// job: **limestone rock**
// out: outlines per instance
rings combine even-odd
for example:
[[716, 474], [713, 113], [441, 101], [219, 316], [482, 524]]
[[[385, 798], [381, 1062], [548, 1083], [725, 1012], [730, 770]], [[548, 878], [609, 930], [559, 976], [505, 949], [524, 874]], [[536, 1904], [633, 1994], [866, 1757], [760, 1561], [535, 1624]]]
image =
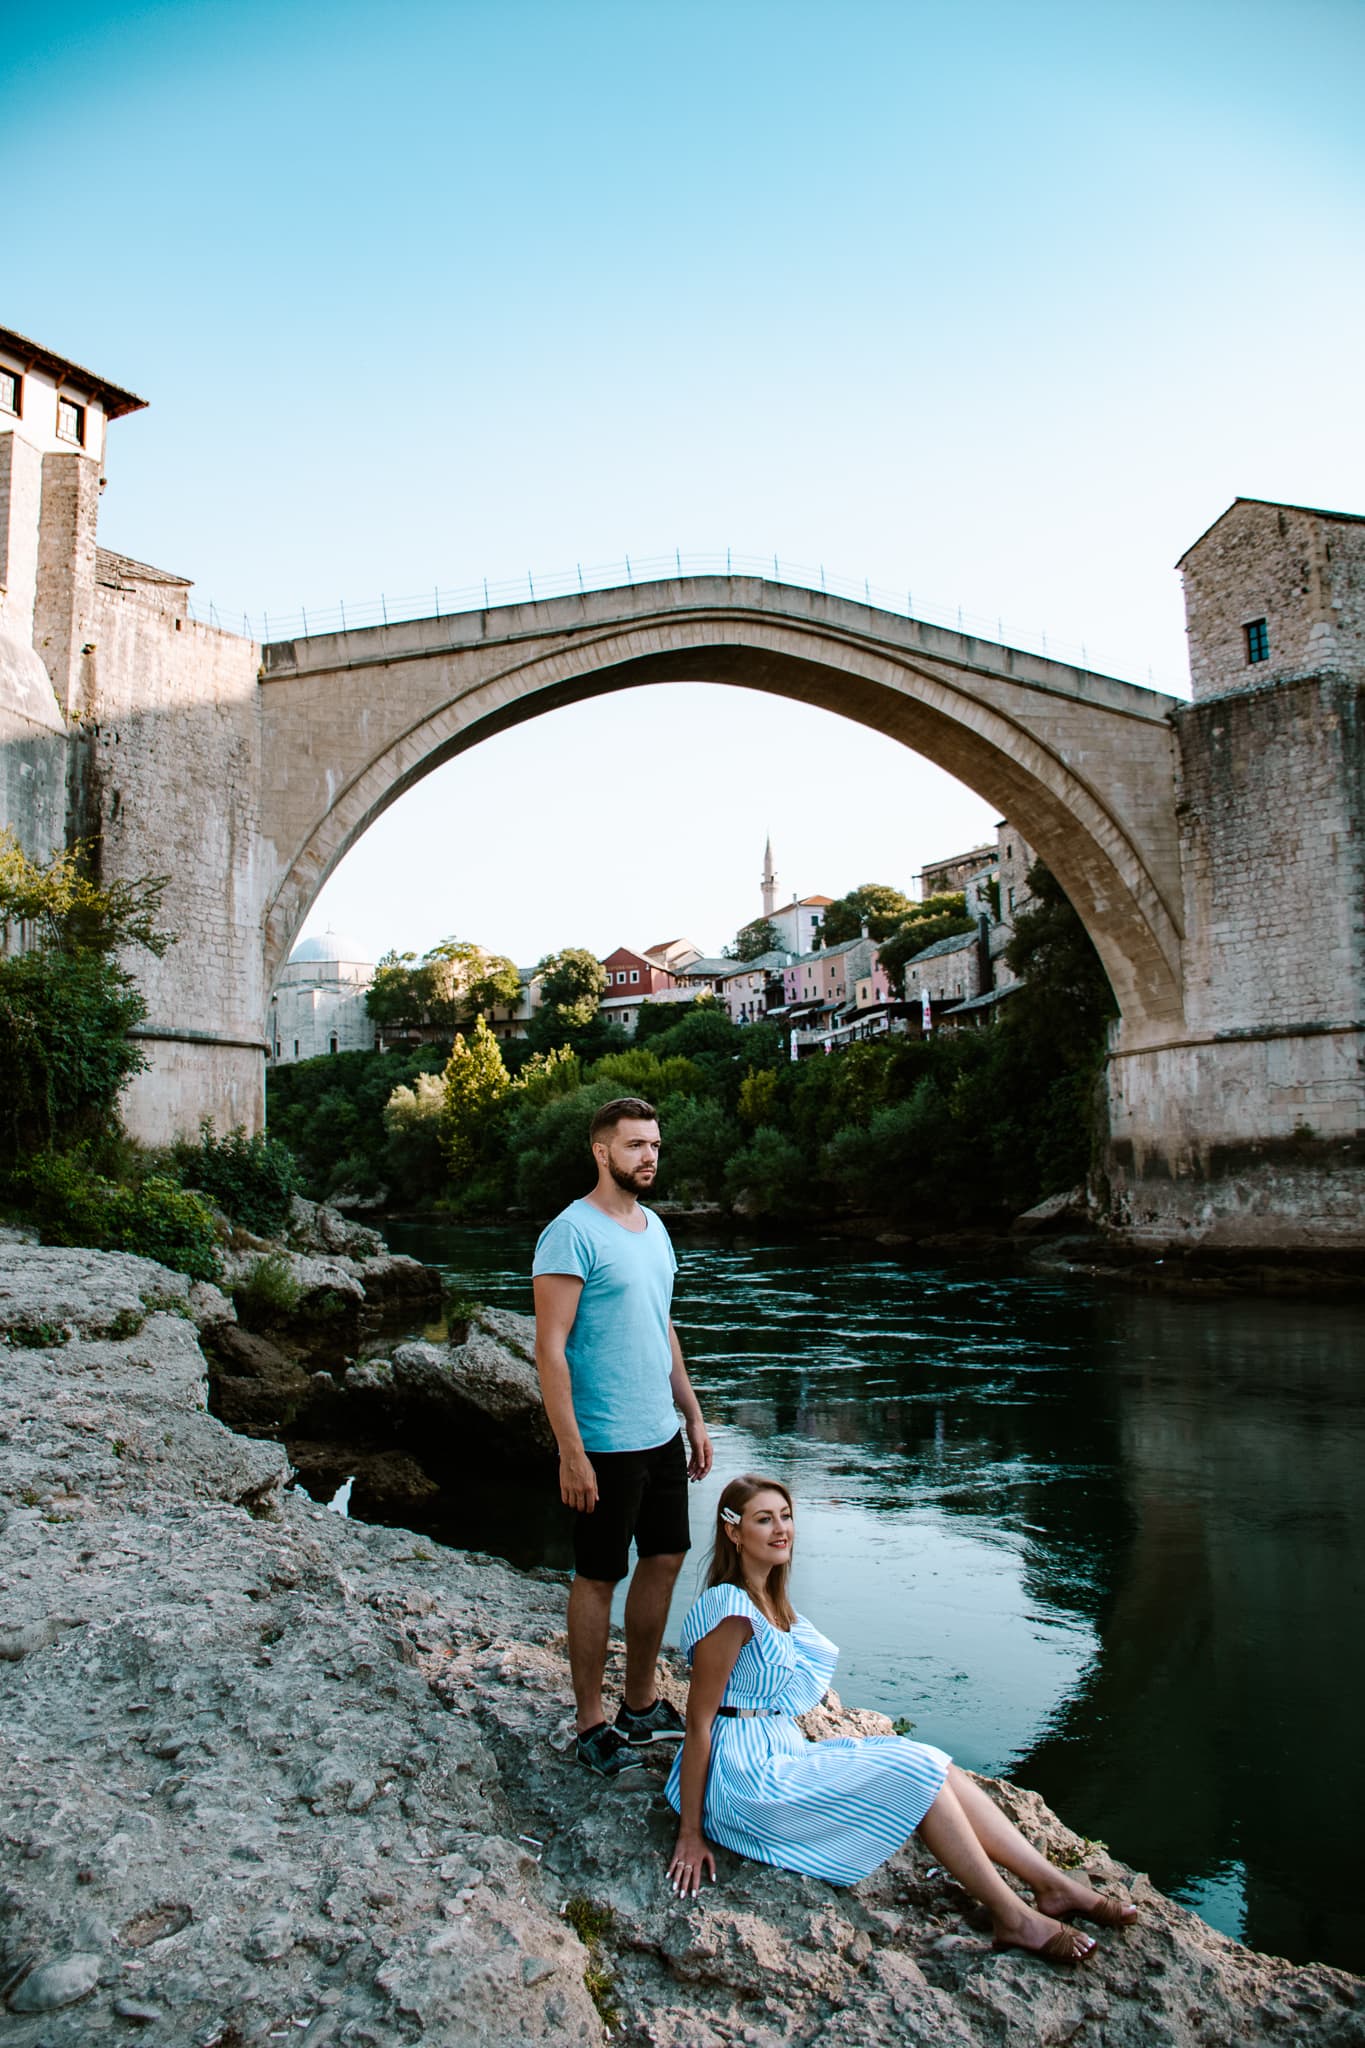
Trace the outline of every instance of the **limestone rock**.
[[[204, 1358], [184, 1317], [152, 1313], [136, 1334], [6, 1350], [0, 1381], [0, 1492], [11, 1506], [5, 1533], [5, 1626], [26, 1632], [78, 1607], [89, 1627], [58, 1630], [20, 1661], [0, 1662], [7, 1826], [0, 1832], [0, 1907], [9, 1980], [5, 2048], [76, 2048], [125, 2022], [176, 2045], [293, 2036], [340, 2048], [428, 2039], [449, 2048], [560, 2048], [605, 2040], [584, 1971], [630, 2041], [658, 2048], [906, 2048], [991, 2048], [1092, 2039], [1108, 2048], [1201, 2048], [1233, 2040], [1265, 2048], [1363, 2048], [1365, 1985], [1342, 1972], [1262, 1957], [1217, 1934], [1072, 1832], [1026, 1790], [986, 1783], [1034, 1840], [1132, 1892], [1144, 1911], [1137, 1930], [1103, 1937], [1094, 1963], [1071, 1975], [1001, 1954], [963, 1917], [961, 1895], [912, 1844], [861, 1885], [842, 1891], [720, 1853], [720, 1882], [692, 1906], [673, 1899], [663, 1872], [677, 1822], [661, 1796], [667, 1755], [611, 1784], [574, 1766], [562, 1583], [389, 1529], [356, 1525], [290, 1492], [265, 1516], [233, 1490], [279, 1450], [236, 1438], [204, 1411]], [[7, 1311], [22, 1319], [39, 1297], [102, 1300], [99, 1265], [60, 1271], [41, 1261], [26, 1295], [20, 1258]], [[809, 1732], [883, 1732], [886, 1723], [828, 1700]], [[608, 1691], [620, 1691], [622, 1645], [611, 1645]], [[685, 1678], [670, 1666], [662, 1689], [681, 1704]], [[480, 1323], [487, 1344], [524, 1337]]]
[[1088, 1220], [1087, 1196], [1084, 1186], [1078, 1186], [1067, 1191], [1050, 1196], [1014, 1218], [1010, 1226], [1012, 1234], [1023, 1235], [1048, 1234], [1071, 1230]]
[[0, 1626], [0, 1662], [17, 1662], [56, 1642], [63, 1629], [84, 1626], [82, 1619], [48, 1616], [17, 1627]]
[[397, 1346], [391, 1357], [394, 1388], [409, 1399], [416, 1397], [433, 1407], [472, 1413], [494, 1429], [510, 1454], [521, 1444], [547, 1456], [555, 1447], [541, 1397], [538, 1377], [532, 1359], [533, 1327], [528, 1318], [484, 1308], [470, 1324], [465, 1341], [455, 1345], [417, 1342]]
[[18, 2014], [48, 2013], [73, 2004], [85, 1998], [96, 1988], [101, 1972], [103, 1959], [97, 1954], [77, 1952], [53, 1958], [40, 1964], [25, 1976], [9, 1994], [7, 2001], [11, 2012]]
[[292, 1200], [287, 1228], [287, 1239], [291, 1247], [300, 1252], [365, 1259], [386, 1253], [387, 1248], [380, 1233], [368, 1227], [351, 1222], [334, 1208], [295, 1196]]

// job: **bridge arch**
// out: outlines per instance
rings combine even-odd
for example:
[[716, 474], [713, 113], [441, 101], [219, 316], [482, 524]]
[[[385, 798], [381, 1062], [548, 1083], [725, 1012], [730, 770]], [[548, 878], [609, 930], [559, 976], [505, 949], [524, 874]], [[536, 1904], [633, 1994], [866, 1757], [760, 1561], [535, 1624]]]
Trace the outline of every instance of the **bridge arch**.
[[770, 586], [688, 589], [722, 579], [685, 579], [649, 595], [641, 589], [277, 646], [264, 650], [262, 755], [271, 779], [263, 793], [262, 835], [275, 854], [266, 912], [265, 980], [272, 983], [324, 882], [377, 817], [428, 773], [482, 740], [560, 707], [615, 690], [676, 681], [725, 683], [809, 702], [881, 732], [947, 770], [1010, 818], [1064, 886], [1096, 944], [1119, 1005], [1121, 1043], [1130, 1049], [1168, 1036], [1181, 1019], [1180, 908], [1169, 697], [861, 607]]

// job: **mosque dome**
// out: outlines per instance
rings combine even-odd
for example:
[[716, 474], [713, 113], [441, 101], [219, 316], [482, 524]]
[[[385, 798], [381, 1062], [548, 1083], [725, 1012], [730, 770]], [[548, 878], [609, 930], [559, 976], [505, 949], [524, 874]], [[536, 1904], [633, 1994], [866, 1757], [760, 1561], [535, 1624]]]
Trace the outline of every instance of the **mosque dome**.
[[347, 936], [335, 932], [329, 928], [324, 935], [306, 938], [295, 947], [289, 957], [288, 965], [331, 962], [364, 963], [365, 952]]

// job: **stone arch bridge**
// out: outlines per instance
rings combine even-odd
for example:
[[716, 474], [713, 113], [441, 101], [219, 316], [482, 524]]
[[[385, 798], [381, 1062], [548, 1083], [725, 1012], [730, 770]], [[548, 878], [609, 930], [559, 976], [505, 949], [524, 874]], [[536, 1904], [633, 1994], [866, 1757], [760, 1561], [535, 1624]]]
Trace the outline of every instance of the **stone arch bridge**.
[[1169, 697], [822, 594], [750, 578], [683, 577], [678, 580], [265, 645], [261, 673], [260, 845], [266, 857], [265, 979], [274, 980], [327, 876], [379, 814], [432, 769], [490, 735], [586, 697], [657, 682], [704, 681], [738, 685], [816, 704], [892, 737], [951, 771], [1010, 818], [1063, 882], [1096, 940], [1120, 1005], [1125, 1043], [1141, 1044], [1168, 1033], [1181, 1017], [1181, 912]]
[[[76, 551], [67, 584], [38, 583], [32, 650], [0, 642], [0, 718], [5, 764], [0, 820], [17, 817], [29, 845], [94, 833], [108, 874], [170, 873], [166, 914], [182, 941], [146, 968], [148, 1069], [125, 1099], [130, 1128], [157, 1141], [208, 1116], [258, 1127], [263, 1117], [265, 1022], [271, 985], [325, 879], [383, 809], [443, 761], [522, 721], [597, 693], [673, 680], [728, 683], [808, 701], [886, 734], [949, 770], [1009, 817], [1057, 875], [1094, 938], [1121, 1009], [1108, 1058], [1109, 1135], [1105, 1197], [1116, 1225], [1153, 1240], [1292, 1247], [1365, 1241], [1361, 1215], [1365, 800], [1361, 707], [1365, 644], [1365, 522], [1240, 499], [1184, 558], [1194, 703], [822, 593], [744, 577], [691, 577], [258, 646], [189, 619], [184, 582], [99, 550]], [[59, 715], [39, 702], [50, 680]]]

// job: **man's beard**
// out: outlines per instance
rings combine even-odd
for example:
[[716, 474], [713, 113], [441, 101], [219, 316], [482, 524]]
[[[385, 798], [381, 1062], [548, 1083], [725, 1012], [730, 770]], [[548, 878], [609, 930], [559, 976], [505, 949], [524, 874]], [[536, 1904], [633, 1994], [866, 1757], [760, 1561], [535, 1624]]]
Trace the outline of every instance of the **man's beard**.
[[[639, 1194], [652, 1184], [655, 1171], [642, 1169], [624, 1170], [620, 1168], [609, 1158], [607, 1163], [610, 1174], [617, 1186], [626, 1191]], [[648, 1178], [637, 1177], [647, 1171]]]

